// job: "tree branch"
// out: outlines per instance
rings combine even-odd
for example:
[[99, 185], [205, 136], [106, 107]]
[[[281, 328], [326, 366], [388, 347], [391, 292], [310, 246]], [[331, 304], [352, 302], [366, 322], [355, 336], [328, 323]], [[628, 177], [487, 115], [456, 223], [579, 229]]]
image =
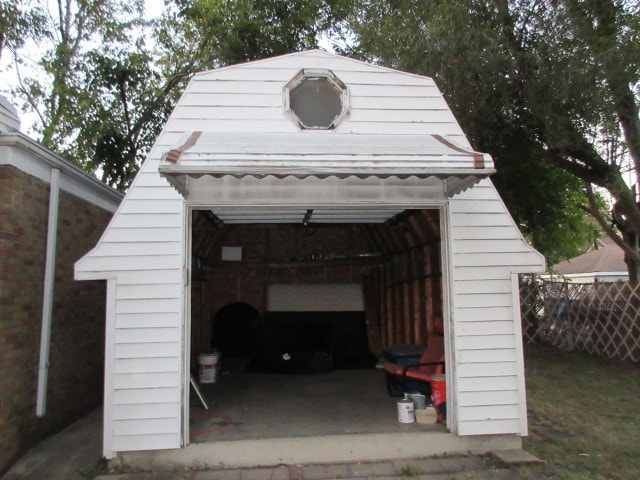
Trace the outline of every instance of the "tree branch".
[[635, 101], [635, 96], [629, 85], [619, 84], [613, 80], [608, 79], [609, 88], [614, 97], [616, 113], [627, 145], [630, 157], [636, 170], [636, 181], [640, 183], [640, 143], [640, 131], [639, 108]]
[[590, 184], [586, 184], [586, 191], [589, 202], [589, 206], [581, 206], [584, 210], [594, 217], [598, 223], [603, 229], [606, 234], [621, 248], [622, 248], [626, 255], [636, 263], [640, 264], [640, 252], [625, 242], [611, 224], [602, 214], [598, 207], [594, 192], [592, 187]]

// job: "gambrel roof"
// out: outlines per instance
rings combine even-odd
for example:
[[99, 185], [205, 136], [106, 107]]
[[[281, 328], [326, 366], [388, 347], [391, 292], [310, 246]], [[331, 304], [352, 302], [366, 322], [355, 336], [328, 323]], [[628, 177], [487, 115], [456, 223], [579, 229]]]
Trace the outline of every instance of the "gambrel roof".
[[[198, 74], [191, 81], [168, 123], [165, 132], [182, 132], [161, 156], [159, 171], [184, 198], [192, 200], [202, 199], [213, 186], [213, 179], [225, 177], [262, 179], [271, 176], [272, 188], [277, 188], [275, 179], [280, 179], [280, 187], [292, 188], [296, 181], [312, 178], [326, 180], [325, 187], [347, 188], [359, 179], [386, 179], [393, 177], [403, 181], [403, 187], [418, 189], [436, 200], [443, 200], [459, 193], [495, 172], [491, 156], [473, 150], [441, 94], [431, 78], [389, 69], [316, 50], [312, 50], [223, 68]], [[289, 84], [305, 72], [325, 72], [342, 85], [346, 105], [340, 121], [325, 129], [308, 129], [292, 120], [289, 108]], [[379, 189], [380, 184], [370, 180], [364, 188]]]

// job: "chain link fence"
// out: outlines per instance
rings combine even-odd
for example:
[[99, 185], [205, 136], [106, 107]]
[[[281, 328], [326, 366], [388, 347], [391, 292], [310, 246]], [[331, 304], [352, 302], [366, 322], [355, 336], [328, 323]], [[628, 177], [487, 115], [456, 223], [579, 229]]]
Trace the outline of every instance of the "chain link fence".
[[563, 282], [536, 281], [535, 277], [524, 278], [520, 290], [523, 339], [526, 344], [546, 343], [565, 350], [586, 352], [590, 354], [640, 363], [640, 286], [632, 287], [627, 282], [578, 284]]

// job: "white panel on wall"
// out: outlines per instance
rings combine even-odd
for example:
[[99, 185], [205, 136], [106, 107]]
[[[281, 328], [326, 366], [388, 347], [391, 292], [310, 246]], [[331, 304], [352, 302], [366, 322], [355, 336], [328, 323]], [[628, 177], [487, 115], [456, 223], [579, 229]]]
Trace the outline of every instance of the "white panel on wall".
[[364, 311], [364, 302], [361, 284], [295, 284], [276, 284], [269, 286], [267, 311]]

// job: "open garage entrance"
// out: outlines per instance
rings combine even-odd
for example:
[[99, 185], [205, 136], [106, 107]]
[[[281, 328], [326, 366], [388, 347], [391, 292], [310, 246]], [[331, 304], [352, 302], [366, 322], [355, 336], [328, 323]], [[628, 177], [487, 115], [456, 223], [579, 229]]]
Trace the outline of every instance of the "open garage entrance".
[[272, 211], [225, 210], [213, 208], [191, 210], [191, 315], [190, 370], [198, 379], [199, 355], [217, 349], [222, 353], [216, 383], [201, 385], [211, 407], [207, 412], [192, 394], [190, 409], [190, 439], [191, 443], [252, 438], [394, 432], [405, 428], [423, 429], [423, 425], [398, 425], [395, 399], [387, 393], [384, 372], [376, 366], [381, 354], [392, 344], [427, 344], [435, 333], [433, 319], [443, 315], [441, 209], [317, 210], [308, 209]]

